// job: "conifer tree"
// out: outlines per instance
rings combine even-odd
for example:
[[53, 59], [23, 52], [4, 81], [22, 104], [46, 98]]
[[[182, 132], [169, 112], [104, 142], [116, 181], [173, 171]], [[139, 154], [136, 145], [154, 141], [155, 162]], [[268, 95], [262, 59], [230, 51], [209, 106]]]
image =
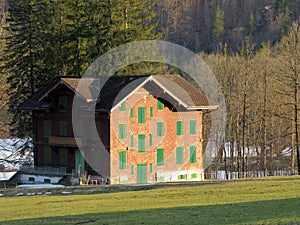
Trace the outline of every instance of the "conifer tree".
[[214, 44], [214, 49], [217, 48], [218, 50], [219, 46], [219, 45], [222, 40], [222, 38], [225, 32], [224, 25], [224, 14], [220, 7], [218, 5], [216, 8], [215, 15], [213, 20], [212, 35], [212, 40]]
[[276, 0], [275, 7], [275, 11], [276, 15], [275, 16], [275, 20], [279, 23], [279, 27], [276, 28], [279, 30], [277, 30], [279, 38], [287, 34], [292, 23], [289, 7], [289, 0]]
[[42, 35], [41, 35], [43, 23], [40, 19], [44, 12], [45, 8], [45, 1], [26, 0], [12, 1], [8, 1], [9, 6], [8, 15], [8, 30], [9, 34], [6, 40], [6, 44], [2, 72], [8, 75], [7, 81], [9, 85], [8, 92], [9, 97], [10, 129], [12, 137], [27, 138], [31, 136], [32, 121], [31, 116], [28, 112], [20, 111], [17, 109], [19, 105], [31, 96], [38, 88], [36, 81], [43, 80], [42, 72], [45, 65], [42, 61], [43, 52]]

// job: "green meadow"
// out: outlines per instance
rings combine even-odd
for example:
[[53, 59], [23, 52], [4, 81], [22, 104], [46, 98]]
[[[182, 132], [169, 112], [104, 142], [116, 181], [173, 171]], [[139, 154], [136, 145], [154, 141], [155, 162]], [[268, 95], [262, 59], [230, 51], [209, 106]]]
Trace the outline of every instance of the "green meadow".
[[128, 224], [225, 224], [300, 224], [300, 177], [288, 177], [286, 178], [276, 178], [245, 180], [224, 182], [207, 182], [183, 185], [148, 186], [147, 190], [118, 192], [114, 193], [77, 194], [63, 195], [44, 195], [32, 196], [0, 197], [0, 224], [20, 224], [24, 225], [41, 224]]

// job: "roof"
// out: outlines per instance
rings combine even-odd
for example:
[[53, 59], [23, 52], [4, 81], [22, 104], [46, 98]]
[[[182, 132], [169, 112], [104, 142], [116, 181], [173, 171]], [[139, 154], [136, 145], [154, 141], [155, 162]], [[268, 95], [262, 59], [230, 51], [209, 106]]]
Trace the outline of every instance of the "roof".
[[[93, 102], [97, 101], [96, 107], [96, 111], [111, 111], [119, 105], [139, 88], [142, 87], [146, 87], [150, 85], [155, 86], [163, 90], [163, 92], [169, 95], [182, 106], [189, 110], [217, 108], [214, 106], [209, 106], [207, 99], [203, 93], [195, 86], [180, 76], [178, 75], [146, 75], [140, 76], [134, 75], [136, 76], [111, 76], [89, 77], [57, 77], [22, 104], [18, 109], [25, 110], [44, 110], [50, 108], [54, 103], [47, 98], [54, 90], [62, 85], [66, 87], [76, 94], [87, 103]], [[99, 90], [101, 90], [98, 96]]]

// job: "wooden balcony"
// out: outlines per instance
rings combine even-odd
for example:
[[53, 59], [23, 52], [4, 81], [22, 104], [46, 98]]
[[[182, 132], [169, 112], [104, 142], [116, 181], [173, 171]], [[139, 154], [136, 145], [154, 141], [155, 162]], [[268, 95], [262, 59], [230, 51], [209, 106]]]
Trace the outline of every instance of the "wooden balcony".
[[87, 144], [86, 138], [83, 138], [67, 137], [53, 136], [49, 136], [48, 143], [49, 145], [62, 146], [68, 146], [73, 147], [82, 146], [86, 146]]

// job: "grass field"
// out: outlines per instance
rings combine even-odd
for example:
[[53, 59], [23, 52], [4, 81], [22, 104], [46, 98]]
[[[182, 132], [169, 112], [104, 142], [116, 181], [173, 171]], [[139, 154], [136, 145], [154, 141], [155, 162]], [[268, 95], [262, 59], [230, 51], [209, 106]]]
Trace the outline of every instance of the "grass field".
[[300, 224], [300, 177], [295, 177], [283, 178], [261, 179], [229, 182], [209, 183], [202, 182], [197, 185], [174, 185], [150, 189], [142, 191], [99, 194], [56, 196], [42, 195], [38, 196], [0, 197], [0, 224], [60, 224], [165, 224], [286, 224]]

